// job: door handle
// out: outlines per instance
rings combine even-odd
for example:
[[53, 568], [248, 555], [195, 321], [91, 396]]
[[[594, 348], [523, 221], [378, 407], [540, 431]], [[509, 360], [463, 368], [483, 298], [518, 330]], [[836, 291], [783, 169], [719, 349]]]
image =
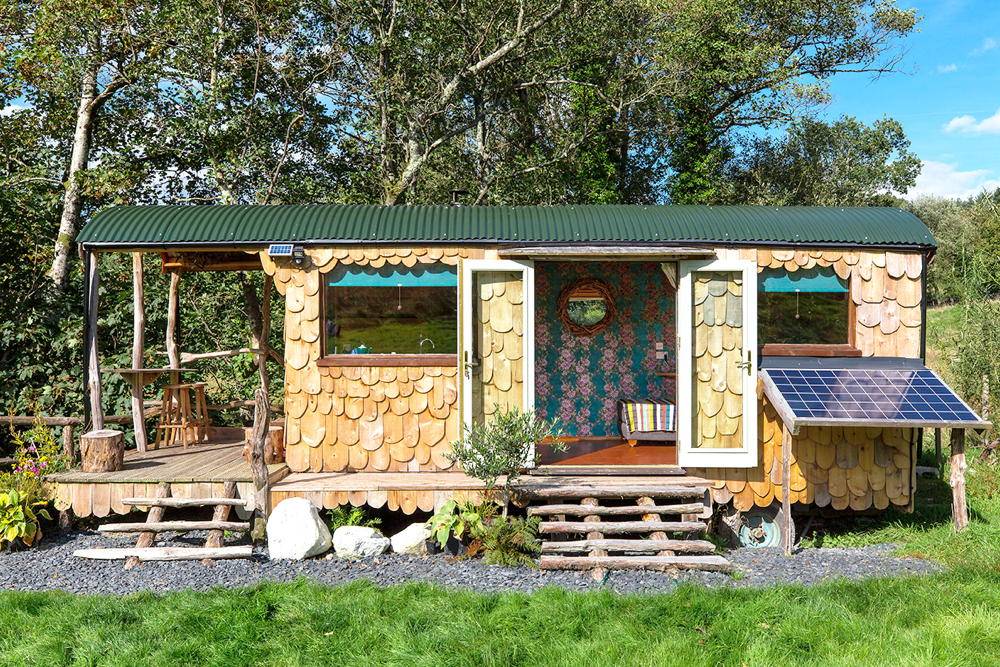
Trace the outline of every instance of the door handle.
[[740, 368], [746, 370], [748, 376], [752, 375], [752, 354], [750, 350], [747, 350], [747, 357], [746, 361], [740, 361], [735, 364]]

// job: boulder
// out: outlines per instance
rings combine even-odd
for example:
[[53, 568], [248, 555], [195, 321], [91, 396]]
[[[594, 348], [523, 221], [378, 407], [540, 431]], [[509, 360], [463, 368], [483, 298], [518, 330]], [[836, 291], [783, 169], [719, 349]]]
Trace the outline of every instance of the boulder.
[[269, 557], [273, 559], [292, 559], [299, 560], [324, 553], [330, 549], [332, 543], [330, 531], [321, 519], [317, 510], [309, 501], [303, 498], [287, 498], [279, 503], [273, 510], [268, 520], [266, 529]]
[[397, 533], [390, 538], [392, 549], [396, 553], [422, 556], [427, 554], [427, 546], [428, 532], [424, 523], [414, 523], [403, 530]]
[[365, 558], [377, 556], [385, 552], [390, 544], [390, 540], [375, 528], [359, 526], [342, 526], [333, 533], [333, 546], [338, 557], [347, 558]]

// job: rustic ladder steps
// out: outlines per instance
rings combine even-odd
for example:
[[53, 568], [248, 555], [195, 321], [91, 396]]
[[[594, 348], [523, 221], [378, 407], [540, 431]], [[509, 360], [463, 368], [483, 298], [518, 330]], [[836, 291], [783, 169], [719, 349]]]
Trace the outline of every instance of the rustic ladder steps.
[[561, 534], [584, 533], [596, 531], [607, 534], [643, 533], [660, 531], [671, 533], [696, 533], [705, 531], [707, 527], [702, 521], [673, 521], [648, 521], [593, 522], [583, 521], [555, 521], [541, 522], [539, 526], [539, 532], [543, 534]]
[[577, 504], [562, 504], [535, 506], [528, 509], [528, 515], [533, 516], [553, 516], [557, 515], [572, 516], [628, 516], [640, 514], [700, 514], [704, 509], [703, 502], [685, 504], [644, 506], [636, 505], [614, 506], [585, 506]]
[[726, 558], [716, 555], [682, 556], [600, 556], [596, 557], [586, 556], [573, 557], [567, 556], [543, 555], [540, 560], [540, 568], [546, 570], [588, 570], [611, 569], [640, 569], [670, 571], [678, 569], [727, 572], [733, 569], [731, 564]]
[[528, 499], [573, 498], [617, 499], [623, 500], [641, 497], [678, 499], [685, 498], [700, 498], [704, 496], [707, 487], [699, 486], [674, 485], [652, 482], [637, 482], [626, 484], [616, 484], [610, 481], [605, 485], [591, 484], [559, 484], [548, 486], [534, 486], [524, 485], [518, 489], [518, 494]]
[[238, 498], [182, 498], [168, 497], [166, 498], [123, 498], [121, 502], [125, 505], [145, 507], [173, 507], [177, 508], [200, 507], [226, 505], [236, 507], [242, 506], [246, 504], [245, 500]]
[[249, 522], [215, 521], [196, 521], [176, 520], [173, 521], [104, 524], [98, 527], [98, 532], [105, 533], [154, 532], [166, 532], [170, 531], [183, 532], [199, 530], [248, 531], [251, 527]]
[[715, 552], [715, 546], [710, 542], [703, 540], [640, 539], [590, 539], [586, 540], [557, 542], [546, 542], [542, 547], [542, 554], [571, 554], [580, 553], [589, 554], [593, 549], [630, 553], [657, 553], [661, 551], [668, 551], [688, 553], [711, 553]]
[[[250, 522], [228, 520], [231, 510], [246, 503], [236, 497], [236, 482], [225, 482], [222, 497], [198, 498], [172, 498], [170, 483], [163, 482], [157, 486], [155, 498], [127, 498], [122, 501], [129, 506], [149, 507], [145, 523], [131, 523], [105, 524], [98, 527], [100, 533], [140, 533], [134, 548], [106, 548], [86, 549], [74, 551], [74, 556], [92, 559], [125, 559], [125, 569], [129, 569], [144, 561], [161, 560], [199, 560], [208, 565], [215, 559], [252, 557], [251, 545], [227, 547], [223, 545], [225, 531], [250, 531]], [[153, 547], [158, 533], [169, 531], [186, 532], [196, 530], [208, 530], [204, 547]], [[165, 521], [163, 517], [167, 508], [187, 508], [191, 507], [214, 507], [212, 519], [205, 521], [189, 521], [183, 520]]]

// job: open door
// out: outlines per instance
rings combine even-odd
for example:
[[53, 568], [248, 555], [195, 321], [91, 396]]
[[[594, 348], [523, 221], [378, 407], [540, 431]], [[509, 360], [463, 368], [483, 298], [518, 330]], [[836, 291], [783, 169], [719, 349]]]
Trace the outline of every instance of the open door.
[[757, 268], [754, 262], [738, 260], [681, 261], [677, 302], [678, 456], [680, 465], [700, 467], [753, 467], [757, 465], [757, 402], [756, 393], [757, 371]]
[[533, 409], [534, 393], [533, 322], [533, 272], [532, 263], [506, 260], [464, 260], [462, 272], [462, 349], [461, 359], [463, 382], [463, 420], [466, 425], [485, 421], [498, 412], [515, 407], [525, 411]]

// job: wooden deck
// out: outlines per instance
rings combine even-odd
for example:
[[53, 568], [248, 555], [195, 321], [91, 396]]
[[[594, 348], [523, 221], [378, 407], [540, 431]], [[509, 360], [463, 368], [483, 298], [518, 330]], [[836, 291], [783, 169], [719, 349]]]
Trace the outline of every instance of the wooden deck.
[[[242, 458], [242, 441], [230, 441], [217, 442], [184, 448], [177, 446], [142, 453], [132, 450], [126, 452], [123, 469], [115, 472], [91, 473], [75, 470], [50, 475], [45, 479], [55, 486], [56, 507], [60, 509], [71, 509], [77, 517], [95, 516], [104, 517], [111, 513], [126, 514], [133, 508], [122, 503], [121, 499], [131, 497], [152, 497], [157, 483], [170, 482], [172, 497], [184, 498], [220, 496], [225, 482], [236, 482], [238, 496], [246, 500], [245, 509], [253, 510], [253, 487], [250, 467]], [[285, 464], [269, 465], [269, 480], [274, 483], [286, 476], [290, 470]]]

